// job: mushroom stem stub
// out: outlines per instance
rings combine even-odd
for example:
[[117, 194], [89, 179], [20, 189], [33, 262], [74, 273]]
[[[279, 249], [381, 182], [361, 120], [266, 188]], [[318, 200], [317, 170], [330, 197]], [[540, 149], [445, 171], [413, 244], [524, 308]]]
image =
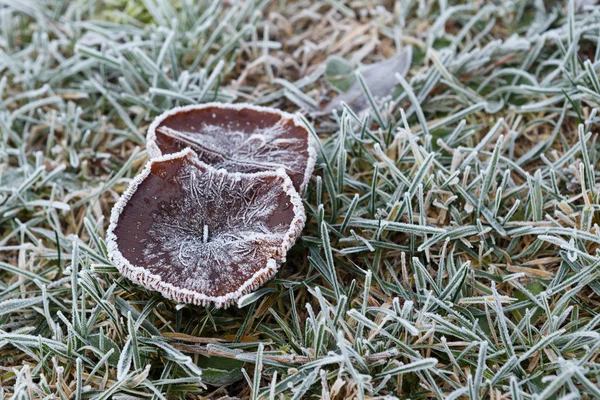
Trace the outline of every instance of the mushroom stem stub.
[[203, 305], [213, 303], [218, 307], [226, 307], [253, 290], [273, 276], [303, 228], [305, 217], [302, 201], [289, 177], [282, 170], [252, 173], [233, 173], [204, 164], [191, 149], [152, 159], [130, 185], [113, 209], [107, 239], [110, 258], [124, 276], [148, 288], [157, 291], [166, 297], [181, 302]]

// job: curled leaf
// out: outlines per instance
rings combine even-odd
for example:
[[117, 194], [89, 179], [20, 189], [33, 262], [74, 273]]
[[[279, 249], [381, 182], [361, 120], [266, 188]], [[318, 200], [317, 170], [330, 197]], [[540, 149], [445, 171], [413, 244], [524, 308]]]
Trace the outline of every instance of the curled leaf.
[[[371, 93], [376, 100], [389, 96], [396, 85], [394, 77], [396, 73], [405, 76], [409, 70], [412, 58], [412, 47], [409, 45], [392, 57], [384, 61], [370, 65], [361, 72], [365, 82]], [[341, 107], [342, 102], [347, 103], [355, 112], [359, 112], [365, 109], [369, 106], [368, 100], [359, 82], [355, 81], [347, 91], [333, 98], [330, 103], [326, 106], [325, 111], [330, 112]]]

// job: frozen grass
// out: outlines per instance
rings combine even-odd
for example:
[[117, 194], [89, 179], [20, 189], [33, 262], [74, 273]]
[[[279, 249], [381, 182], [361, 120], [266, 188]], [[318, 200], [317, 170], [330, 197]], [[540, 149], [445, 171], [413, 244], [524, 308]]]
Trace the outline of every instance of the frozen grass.
[[[371, 398], [380, 396], [420, 398], [565, 399], [600, 398], [600, 230], [597, 224], [600, 199], [597, 132], [600, 97], [600, 10], [556, 2], [502, 0], [454, 5], [444, 0], [401, 1], [377, 5], [371, 0], [205, 2], [154, 0], [66, 1], [0, 0], [0, 393], [15, 398], [182, 398], [233, 396], [243, 398]], [[143, 136], [151, 118], [172, 106], [218, 100], [274, 105], [291, 112], [303, 108], [321, 140], [318, 165], [306, 196], [308, 222], [303, 237], [276, 278], [229, 310], [178, 305], [122, 279], [107, 259], [104, 237], [109, 209], [147, 159]], [[389, 73], [390, 85], [396, 85], [393, 97], [358, 116], [349, 109], [329, 116], [313, 112], [335, 94], [325, 67], [328, 55], [347, 60], [352, 68], [391, 57], [401, 45], [413, 45], [413, 64], [406, 78]]]

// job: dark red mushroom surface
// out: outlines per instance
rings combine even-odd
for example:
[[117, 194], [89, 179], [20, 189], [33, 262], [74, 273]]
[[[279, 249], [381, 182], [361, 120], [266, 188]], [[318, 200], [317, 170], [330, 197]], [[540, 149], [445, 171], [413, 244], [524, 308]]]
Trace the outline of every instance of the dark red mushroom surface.
[[148, 131], [147, 145], [151, 158], [180, 151], [188, 147], [195, 151], [202, 161], [217, 168], [223, 168], [230, 172], [240, 172], [249, 173], [283, 168], [290, 177], [297, 191], [301, 193], [306, 186], [313, 171], [316, 156], [315, 145], [307, 127], [297, 115], [286, 113], [276, 109], [245, 104], [231, 104], [210, 103], [176, 108], [165, 113], [155, 119]]
[[133, 181], [113, 209], [107, 240], [110, 257], [121, 273], [135, 282], [161, 293], [168, 298], [182, 302], [204, 305], [212, 302], [218, 307], [228, 306], [273, 276], [303, 228], [305, 217], [302, 202], [290, 179], [282, 170], [253, 173], [233, 173], [217, 169], [200, 161], [193, 151], [187, 149], [178, 153], [166, 155], [150, 161], [145, 168]]

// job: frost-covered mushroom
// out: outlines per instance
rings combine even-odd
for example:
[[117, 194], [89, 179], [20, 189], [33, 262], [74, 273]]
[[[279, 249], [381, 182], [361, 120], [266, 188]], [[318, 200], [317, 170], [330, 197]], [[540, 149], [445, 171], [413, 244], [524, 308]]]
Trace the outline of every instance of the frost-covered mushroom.
[[276, 109], [245, 104], [207, 103], [176, 108], [166, 112], [156, 118], [149, 128], [147, 138], [147, 147], [151, 157], [158, 157], [164, 154], [174, 153], [188, 147], [194, 150], [202, 161], [217, 168], [223, 168], [230, 172], [238, 172], [249, 173], [284, 168], [298, 192], [302, 193], [312, 174], [316, 158], [315, 144], [307, 128], [297, 115], [286, 113]]
[[301, 199], [287, 174], [282, 170], [251, 173], [233, 173], [204, 164], [191, 149], [150, 160], [143, 171], [132, 181], [129, 187], [114, 206], [107, 235], [109, 256], [121, 273], [136, 283], [159, 292], [168, 298], [181, 302], [205, 305], [212, 302], [218, 307], [226, 307], [253, 290], [273, 276], [303, 228], [305, 215]]

